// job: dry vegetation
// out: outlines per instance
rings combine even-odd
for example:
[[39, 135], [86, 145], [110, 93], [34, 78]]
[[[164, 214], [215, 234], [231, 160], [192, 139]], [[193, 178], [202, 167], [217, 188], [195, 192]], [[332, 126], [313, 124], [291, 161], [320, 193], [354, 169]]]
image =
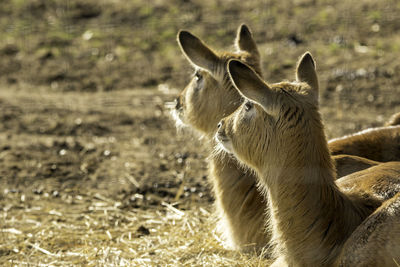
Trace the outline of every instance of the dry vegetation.
[[[168, 265], [179, 266], [209, 265], [250, 266], [265, 265], [267, 261], [251, 254], [242, 255], [224, 249], [216, 236], [210, 229], [213, 225], [210, 219], [210, 211], [204, 208], [195, 207], [187, 211], [181, 211], [170, 204], [164, 203], [159, 207], [145, 210], [141, 209], [123, 209], [121, 202], [108, 199], [99, 194], [91, 195], [75, 195], [57, 199], [49, 195], [29, 197], [19, 193], [8, 193], [5, 198], [8, 203], [2, 214], [3, 225], [1, 239], [1, 252], [9, 251], [2, 256], [0, 264], [5, 265], [30, 266], [59, 266], [74, 265], [97, 266], [140, 266], [155, 265], [164, 266]], [[15, 209], [21, 209], [19, 215], [15, 217]]]
[[329, 138], [335, 137], [368, 127], [380, 125], [395, 112], [399, 112], [400, 63], [396, 59], [400, 57], [400, 6], [397, 1], [331, 1], [327, 0], [267, 1], [119, 1], [36, 0], [32, 1], [9, 0], [0, 5], [0, 228], [0, 265], [21, 266], [115, 265], [120, 266], [260, 266], [267, 265], [268, 261], [258, 256], [225, 250], [213, 229], [212, 200], [206, 181], [207, 175], [205, 159], [207, 152], [192, 135], [177, 135], [167, 107], [189, 79], [190, 68], [176, 45], [175, 36], [180, 28], [188, 29], [216, 48], [230, 47], [237, 25], [245, 21], [252, 29], [262, 55], [265, 78], [272, 82], [292, 78], [296, 59], [307, 49], [316, 57], [321, 81], [321, 107]]

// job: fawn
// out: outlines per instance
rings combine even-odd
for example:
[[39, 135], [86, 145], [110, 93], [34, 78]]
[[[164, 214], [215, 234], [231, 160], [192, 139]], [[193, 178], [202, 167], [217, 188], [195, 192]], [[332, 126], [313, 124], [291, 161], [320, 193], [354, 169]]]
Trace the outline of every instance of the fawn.
[[[226, 71], [226, 62], [233, 58], [239, 59], [248, 64], [259, 74], [261, 73], [260, 55], [256, 44], [248, 27], [242, 23], [238, 29], [235, 42], [236, 52], [228, 52], [216, 53], [198, 38], [186, 31], [179, 31], [177, 39], [178, 43], [184, 55], [195, 68], [195, 74], [190, 82], [177, 99], [173, 116], [179, 124], [193, 127], [213, 146], [213, 137], [216, 131], [215, 125], [225, 116], [231, 114], [243, 101], [241, 95], [234, 89]], [[219, 227], [225, 238], [235, 249], [251, 249], [253, 244], [256, 248], [260, 248], [268, 244], [269, 234], [265, 232], [263, 227], [265, 219], [263, 198], [257, 189], [254, 174], [245, 171], [228, 155], [220, 155], [216, 157], [210, 157], [210, 180], [216, 200], [216, 207], [220, 220]], [[378, 162], [350, 155], [338, 155], [334, 157], [337, 167], [337, 176], [341, 177], [347, 174], [379, 164]], [[346, 143], [346, 147], [351, 148], [351, 144]]]
[[[179, 31], [177, 39], [183, 53], [196, 70], [193, 78], [177, 99], [177, 104], [173, 116], [178, 122], [191, 126], [201, 133], [210, 144], [210, 151], [214, 146], [213, 136], [216, 130], [215, 126], [221, 118], [232, 113], [238, 107], [242, 101], [240, 94], [233, 88], [226, 71], [226, 62], [232, 58], [237, 58], [251, 65], [256, 71], [261, 72], [259, 52], [249, 29], [246, 25], [242, 24], [238, 29], [235, 41], [236, 52], [225, 52], [217, 54], [191, 33], [184, 31]], [[232, 248], [242, 250], [262, 249], [269, 243], [270, 235], [265, 229], [264, 199], [257, 189], [255, 175], [241, 168], [235, 159], [228, 155], [222, 155], [218, 157], [210, 157], [209, 162], [210, 173], [209, 178], [215, 198], [216, 213], [219, 219], [217, 227], [222, 234], [225, 240]]]
[[400, 126], [396, 120], [396, 116], [400, 117], [400, 113], [396, 113], [387, 124], [389, 126], [368, 129], [351, 135], [331, 140], [328, 142], [330, 151], [332, 155], [347, 154], [358, 156], [381, 162], [400, 160]]
[[[215, 137], [219, 149], [234, 155], [245, 165], [256, 171], [259, 183], [267, 199], [269, 218], [267, 224], [272, 235], [273, 254], [276, 260], [272, 266], [332, 266], [342, 259], [342, 264], [346, 264], [347, 254], [341, 255], [343, 247], [352, 247], [350, 234], [360, 232], [358, 236], [367, 235], [363, 227], [369, 229], [364, 223], [385, 226], [376, 217], [374, 212], [388, 213], [392, 210], [383, 206], [392, 201], [399, 203], [392, 199], [400, 190], [400, 162], [392, 162], [382, 163], [370, 168], [350, 175], [335, 181], [335, 169], [329, 150], [318, 108], [318, 81], [313, 58], [310, 53], [305, 53], [301, 59], [296, 72], [296, 81], [266, 84], [255, 71], [245, 64], [237, 60], [230, 60], [228, 64], [228, 72], [235, 87], [245, 99], [241, 106], [233, 113], [220, 121]], [[383, 263], [383, 258], [395, 256], [396, 260], [400, 259], [400, 252], [384, 246], [374, 247], [381, 252], [375, 255], [368, 255]], [[392, 238], [385, 236], [388, 240], [399, 241], [400, 234]], [[358, 259], [363, 262], [363, 255], [358, 255]], [[400, 222], [398, 218], [392, 216], [393, 220]], [[383, 203], [382, 210], [377, 209]], [[353, 240], [360, 240], [357, 235]], [[345, 244], [348, 239], [351, 244]]]
[[[384, 177], [381, 181], [371, 181], [376, 184], [370, 188], [360, 188], [360, 194], [363, 194], [365, 190], [371, 189], [375, 186], [379, 187], [383, 183], [390, 182], [384, 186], [389, 190], [380, 192], [387, 195], [383, 197], [375, 194], [382, 199], [388, 199], [366, 219], [359, 225], [347, 240], [344, 245], [340, 255], [337, 260], [336, 265], [341, 266], [399, 266], [400, 252], [400, 193], [395, 194], [398, 190], [398, 184], [395, 178], [392, 183], [386, 178], [393, 174], [387, 173], [388, 176]], [[354, 179], [364, 179], [364, 175], [368, 175], [369, 170], [359, 172], [349, 176], [340, 181], [340, 187], [354, 187]], [[355, 174], [359, 177], [354, 178]]]

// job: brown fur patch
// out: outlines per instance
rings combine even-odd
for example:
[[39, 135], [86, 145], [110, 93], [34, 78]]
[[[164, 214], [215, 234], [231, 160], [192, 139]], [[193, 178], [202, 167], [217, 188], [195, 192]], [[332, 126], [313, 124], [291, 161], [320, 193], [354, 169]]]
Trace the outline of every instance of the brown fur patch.
[[[330, 156], [316, 99], [316, 83], [283, 83], [261, 86], [263, 82], [258, 81], [259, 77], [242, 63], [231, 61], [228, 66], [231, 77], [240, 92], [250, 101], [254, 102], [253, 107], [246, 102], [232, 114], [221, 121], [217, 137], [221, 144], [247, 165], [255, 169], [262, 185], [268, 193], [268, 201], [270, 216], [270, 228], [275, 255], [278, 259], [275, 265], [283, 261], [290, 266], [332, 266], [337, 259], [347, 239], [358, 226], [382, 203], [400, 191], [400, 162], [386, 163], [353, 174], [335, 183], [335, 170]], [[315, 76], [312, 64], [308, 64], [308, 70], [303, 71], [301, 76], [306, 81], [314, 80], [306, 75]]]

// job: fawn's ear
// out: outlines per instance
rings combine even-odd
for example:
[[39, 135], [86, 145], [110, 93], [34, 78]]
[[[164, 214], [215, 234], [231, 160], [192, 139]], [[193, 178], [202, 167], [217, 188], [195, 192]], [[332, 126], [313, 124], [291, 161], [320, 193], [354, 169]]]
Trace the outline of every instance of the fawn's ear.
[[316, 70], [315, 62], [312, 56], [309, 52], [306, 52], [300, 59], [297, 65], [296, 74], [296, 80], [302, 82], [307, 82], [316, 94], [316, 95], [318, 99], [318, 94], [319, 88], [317, 75]]
[[263, 107], [267, 112], [271, 111], [273, 101], [274, 93], [269, 87], [255, 71], [251, 68], [245, 64], [240, 61], [236, 60], [230, 60], [228, 63], [228, 72], [231, 80], [236, 88], [244, 97], [249, 99], [257, 103]]
[[259, 52], [256, 44], [254, 40], [251, 32], [247, 25], [243, 24], [241, 24], [238, 29], [236, 38], [235, 43], [236, 47], [240, 50], [245, 51], [251, 54], [251, 55], [259, 58]]
[[177, 39], [179, 45], [183, 53], [188, 60], [193, 64], [199, 67], [207, 70], [211, 72], [216, 64], [217, 64], [219, 59], [217, 55], [205, 44], [198, 38], [189, 32], [182, 30], [178, 32]]

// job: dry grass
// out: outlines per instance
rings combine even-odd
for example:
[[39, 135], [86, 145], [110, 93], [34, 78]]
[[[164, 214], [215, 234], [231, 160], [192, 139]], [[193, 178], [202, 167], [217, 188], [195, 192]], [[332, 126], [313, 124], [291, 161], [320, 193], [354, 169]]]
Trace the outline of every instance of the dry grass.
[[121, 203], [98, 194], [92, 195], [67, 195], [61, 198], [45, 194], [28, 197], [21, 193], [5, 192], [3, 199], [7, 204], [1, 212], [0, 259], [0, 265], [35, 266], [61, 266], [74, 265], [97, 266], [213, 266], [264, 266], [268, 264], [267, 260], [251, 254], [242, 254], [224, 249], [216, 234], [212, 232], [214, 221], [210, 213], [210, 207], [201, 207], [197, 206], [187, 211], [179, 210], [170, 204], [164, 203], [161, 208], [145, 210], [139, 209], [129, 210], [121, 209]]

